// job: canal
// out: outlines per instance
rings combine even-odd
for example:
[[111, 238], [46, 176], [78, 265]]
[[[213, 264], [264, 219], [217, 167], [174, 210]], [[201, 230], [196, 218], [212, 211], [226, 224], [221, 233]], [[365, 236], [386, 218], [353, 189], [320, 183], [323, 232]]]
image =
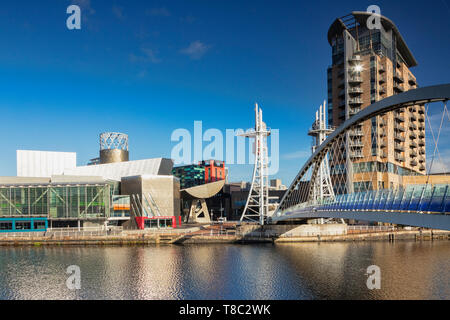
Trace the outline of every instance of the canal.
[[[450, 299], [450, 241], [399, 241], [395, 242], [308, 243], [265, 245], [213, 245], [98, 247], [0, 247], [0, 299], [246, 299]], [[81, 273], [81, 290], [69, 290], [65, 282], [69, 276], [66, 271], [70, 265], [79, 266]], [[381, 289], [369, 290], [367, 286], [367, 268], [372, 265], [379, 266], [381, 273]]]

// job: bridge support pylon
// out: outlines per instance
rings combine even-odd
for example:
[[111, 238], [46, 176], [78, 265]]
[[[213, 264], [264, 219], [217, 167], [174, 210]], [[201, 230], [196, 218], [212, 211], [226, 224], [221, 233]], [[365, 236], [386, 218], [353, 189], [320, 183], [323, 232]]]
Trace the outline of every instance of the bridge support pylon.
[[269, 205], [269, 188], [268, 165], [268, 157], [267, 138], [270, 134], [270, 129], [268, 129], [262, 118], [262, 109], [259, 108], [258, 104], [255, 104], [255, 130], [239, 135], [246, 137], [255, 139], [254, 142], [253, 151], [255, 155], [255, 162], [251, 186], [244, 210], [242, 215], [240, 221], [259, 222], [260, 225], [264, 225], [268, 215]]

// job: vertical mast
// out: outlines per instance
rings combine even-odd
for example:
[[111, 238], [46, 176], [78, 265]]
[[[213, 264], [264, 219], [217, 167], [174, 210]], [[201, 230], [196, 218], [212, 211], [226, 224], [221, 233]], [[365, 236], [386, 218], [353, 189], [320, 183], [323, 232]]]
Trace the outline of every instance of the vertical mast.
[[255, 162], [251, 186], [244, 210], [242, 215], [240, 221], [248, 221], [257, 222], [263, 226], [268, 214], [269, 189], [268, 170], [268, 161], [267, 138], [270, 134], [270, 130], [267, 129], [266, 125], [263, 121], [262, 114], [262, 109], [255, 103], [255, 130], [251, 132], [239, 135], [255, 139], [254, 143]]

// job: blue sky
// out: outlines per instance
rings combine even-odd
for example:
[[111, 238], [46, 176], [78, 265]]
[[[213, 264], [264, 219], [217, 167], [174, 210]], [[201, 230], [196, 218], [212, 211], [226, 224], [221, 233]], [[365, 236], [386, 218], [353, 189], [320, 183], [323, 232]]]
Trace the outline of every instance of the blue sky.
[[[315, 111], [326, 97], [326, 70], [331, 61], [331, 51], [326, 38], [327, 30], [334, 19], [356, 10], [364, 11], [369, 5], [376, 4], [381, 7], [381, 13], [395, 22], [419, 63], [414, 72], [421, 86], [450, 82], [448, 72], [450, 65], [450, 5], [446, 0], [426, 1], [243, 1], [160, 1], [42, 0], [38, 1], [2, 1], [0, 5], [0, 28], [2, 43], [0, 53], [0, 136], [0, 175], [15, 175], [15, 149], [77, 151], [79, 166], [98, 155], [98, 134], [104, 131], [116, 131], [128, 133], [130, 137], [130, 158], [170, 157], [174, 143], [170, 141], [171, 132], [180, 127], [192, 131], [196, 120], [203, 120], [203, 128], [231, 129], [252, 127], [253, 123], [253, 105], [256, 100], [263, 109], [265, 119], [269, 126], [280, 130], [280, 170], [277, 176], [288, 185], [309, 153], [311, 141], [306, 133], [313, 119]], [[82, 30], [66, 29], [66, 8], [71, 4], [79, 4], [82, 10]], [[248, 165], [230, 166], [230, 181], [250, 179], [251, 169]]]

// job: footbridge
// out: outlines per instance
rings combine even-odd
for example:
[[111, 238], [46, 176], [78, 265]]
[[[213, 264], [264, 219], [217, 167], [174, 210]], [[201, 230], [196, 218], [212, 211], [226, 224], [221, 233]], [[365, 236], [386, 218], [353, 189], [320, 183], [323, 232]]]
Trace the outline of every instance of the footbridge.
[[[333, 129], [324, 142], [317, 147], [312, 155], [301, 168], [282, 199], [274, 214], [266, 219], [269, 223], [308, 218], [337, 218], [390, 223], [446, 230], [450, 230], [450, 171], [447, 167], [449, 153], [445, 149], [449, 150], [450, 115], [446, 105], [450, 97], [450, 84], [445, 84], [415, 89], [383, 99], [361, 110], [346, 107], [345, 122], [337, 128]], [[324, 165], [327, 169], [332, 187], [331, 195], [324, 197], [322, 192], [323, 180], [320, 174]]]

